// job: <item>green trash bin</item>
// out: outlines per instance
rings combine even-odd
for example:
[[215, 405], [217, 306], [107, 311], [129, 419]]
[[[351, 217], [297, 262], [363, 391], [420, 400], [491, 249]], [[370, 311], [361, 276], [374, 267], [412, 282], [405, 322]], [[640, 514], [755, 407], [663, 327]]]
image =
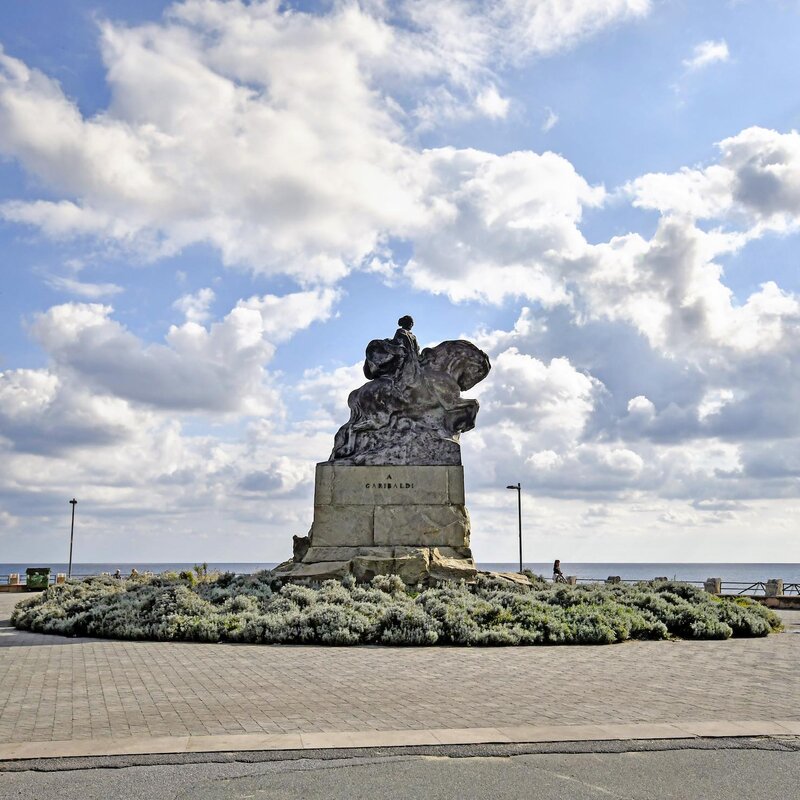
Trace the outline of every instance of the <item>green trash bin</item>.
[[49, 578], [51, 570], [49, 567], [32, 567], [26, 569], [26, 584], [29, 589], [39, 590], [48, 588], [49, 584]]

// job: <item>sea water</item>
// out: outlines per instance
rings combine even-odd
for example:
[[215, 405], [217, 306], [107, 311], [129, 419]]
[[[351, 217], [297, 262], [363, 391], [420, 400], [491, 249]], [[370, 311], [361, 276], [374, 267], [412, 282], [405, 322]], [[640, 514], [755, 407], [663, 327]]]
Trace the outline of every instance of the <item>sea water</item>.
[[[582, 579], [604, 580], [610, 576], [619, 576], [625, 580], [648, 580], [658, 576], [676, 580], [699, 582], [711, 577], [730, 582], [748, 582], [765, 581], [771, 578], [782, 578], [785, 583], [800, 583], [800, 564], [793, 563], [578, 563], [562, 561], [561, 568], [564, 575], [574, 575]], [[160, 563], [148, 562], [84, 563], [72, 564], [72, 577], [108, 573], [112, 574], [118, 569], [126, 576], [135, 568], [139, 573], [190, 570], [199, 562], [180, 562]], [[208, 562], [208, 569], [248, 574], [275, 567], [278, 562]], [[67, 572], [67, 563], [32, 562], [0, 565], [0, 580], [11, 572], [24, 574], [27, 567], [50, 567], [53, 574]], [[520, 568], [518, 563], [478, 563], [480, 569], [504, 572], [516, 572]], [[549, 578], [552, 574], [552, 562], [542, 563], [523, 562], [525, 568]]]

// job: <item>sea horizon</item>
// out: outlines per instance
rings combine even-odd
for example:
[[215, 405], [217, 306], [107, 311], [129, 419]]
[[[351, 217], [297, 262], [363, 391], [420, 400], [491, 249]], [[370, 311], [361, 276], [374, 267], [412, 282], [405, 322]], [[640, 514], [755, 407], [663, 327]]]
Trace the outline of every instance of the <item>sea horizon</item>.
[[[711, 577], [733, 582], [748, 582], [765, 581], [772, 578], [780, 578], [789, 583], [800, 583], [800, 563], [792, 562], [570, 562], [562, 560], [561, 568], [565, 575], [574, 575], [582, 579], [604, 580], [610, 576], [618, 576], [625, 580], [645, 580], [661, 577], [682, 581], [702, 581]], [[187, 570], [205, 562], [199, 560], [190, 562], [103, 561], [95, 562], [72, 562], [72, 576], [81, 576], [113, 573], [118, 569], [127, 576], [133, 568], [142, 573]], [[245, 574], [273, 568], [280, 562], [271, 561], [241, 562], [207, 562], [209, 570], [228, 571]], [[53, 573], [68, 572], [68, 564], [64, 562], [31, 561], [0, 563], [0, 577], [13, 573], [24, 573], [27, 567], [49, 567]], [[518, 572], [520, 562], [490, 562], [478, 561], [478, 569], [502, 572]], [[552, 562], [524, 562], [523, 567], [546, 577], [552, 575]]]

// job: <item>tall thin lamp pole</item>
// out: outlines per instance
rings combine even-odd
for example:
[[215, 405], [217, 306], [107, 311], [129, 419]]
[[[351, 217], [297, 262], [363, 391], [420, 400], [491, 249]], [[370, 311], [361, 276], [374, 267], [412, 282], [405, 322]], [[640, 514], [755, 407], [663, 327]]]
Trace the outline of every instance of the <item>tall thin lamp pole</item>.
[[509, 485], [505, 488], [516, 490], [518, 495], [518, 521], [519, 543], [519, 572], [522, 573], [523, 569], [523, 553], [522, 530], [521, 498], [521, 484], [517, 483], [516, 485]]
[[68, 578], [71, 578], [71, 574], [73, 553], [74, 522], [75, 516], [75, 507], [77, 503], [77, 500], [73, 498], [71, 501], [69, 501], [72, 506], [71, 532], [70, 537], [69, 565], [68, 568]]

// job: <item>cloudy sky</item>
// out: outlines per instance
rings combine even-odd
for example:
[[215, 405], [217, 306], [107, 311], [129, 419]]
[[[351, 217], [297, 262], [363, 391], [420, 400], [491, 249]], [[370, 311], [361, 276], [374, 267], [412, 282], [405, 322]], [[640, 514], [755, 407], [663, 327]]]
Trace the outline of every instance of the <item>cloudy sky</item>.
[[310, 525], [314, 464], [327, 458], [370, 339], [392, 335], [398, 316], [411, 313], [422, 344], [469, 337], [491, 354], [490, 377], [470, 393], [482, 401], [477, 428], [461, 439], [477, 560], [513, 561], [516, 554], [516, 500], [505, 484], [522, 482], [527, 558], [533, 561], [800, 561], [800, 134], [800, 3], [790, 0], [373, 0], [330, 3], [197, 0], [29, 0], [0, 4], [0, 528], [0, 561], [67, 559], [70, 498], [77, 497], [76, 561], [278, 561], [290, 556], [291, 537]]

